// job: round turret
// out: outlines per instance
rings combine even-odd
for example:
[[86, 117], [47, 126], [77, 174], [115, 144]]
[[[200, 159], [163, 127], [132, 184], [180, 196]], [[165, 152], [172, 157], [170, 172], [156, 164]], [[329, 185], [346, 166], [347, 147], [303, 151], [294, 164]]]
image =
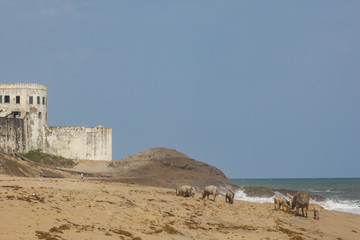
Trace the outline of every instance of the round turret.
[[[38, 84], [28, 84], [16, 83], [14, 84], [0, 84], [0, 117], [7, 118], [14, 118], [25, 121], [23, 127], [18, 129], [18, 131], [26, 132], [27, 139], [26, 148], [23, 149], [32, 149], [43, 148], [43, 143], [45, 128], [47, 124], [47, 89], [46, 85]], [[11, 131], [11, 128], [7, 129]]]

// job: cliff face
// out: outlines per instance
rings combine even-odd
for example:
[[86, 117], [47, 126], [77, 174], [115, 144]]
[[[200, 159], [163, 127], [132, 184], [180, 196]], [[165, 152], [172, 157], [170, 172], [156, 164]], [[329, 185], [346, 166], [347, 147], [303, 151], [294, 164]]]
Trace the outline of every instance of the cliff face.
[[186, 184], [199, 187], [199, 188], [208, 185], [229, 185], [231, 184], [228, 178], [224, 175], [222, 171], [205, 163], [190, 158], [184, 154], [172, 149], [162, 148], [152, 148], [130, 156], [118, 161], [113, 161], [110, 166], [116, 169], [116, 173], [112, 174], [114, 180], [122, 181], [147, 185], [174, 188]]

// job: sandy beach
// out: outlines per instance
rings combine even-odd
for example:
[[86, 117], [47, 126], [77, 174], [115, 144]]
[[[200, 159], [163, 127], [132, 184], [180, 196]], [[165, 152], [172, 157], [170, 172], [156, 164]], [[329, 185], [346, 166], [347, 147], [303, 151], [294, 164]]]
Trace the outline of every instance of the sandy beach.
[[[273, 204], [267, 203], [262, 204], [239, 201], [235, 201], [232, 205], [225, 202], [225, 198], [220, 196], [214, 201], [200, 199], [200, 193], [196, 194], [195, 198], [187, 198], [176, 196], [173, 189], [150, 187], [138, 185], [113, 182], [106, 182], [88, 179], [83, 180], [71, 178], [58, 179], [42, 178], [27, 178], [0, 176], [0, 239], [16, 240], [23, 239], [97, 239], [345, 239], [360, 239], [360, 215], [333, 211], [321, 210], [320, 221], [312, 219], [313, 213], [309, 211], [309, 217], [294, 216], [290, 213], [273, 209]], [[315, 206], [310, 205], [310, 210]]]

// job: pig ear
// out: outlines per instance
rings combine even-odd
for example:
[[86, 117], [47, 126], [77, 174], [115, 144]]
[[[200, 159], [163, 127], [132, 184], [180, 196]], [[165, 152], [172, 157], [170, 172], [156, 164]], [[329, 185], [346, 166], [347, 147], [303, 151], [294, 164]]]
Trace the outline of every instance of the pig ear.
[[291, 200], [293, 199], [293, 196], [287, 193], [287, 197]]

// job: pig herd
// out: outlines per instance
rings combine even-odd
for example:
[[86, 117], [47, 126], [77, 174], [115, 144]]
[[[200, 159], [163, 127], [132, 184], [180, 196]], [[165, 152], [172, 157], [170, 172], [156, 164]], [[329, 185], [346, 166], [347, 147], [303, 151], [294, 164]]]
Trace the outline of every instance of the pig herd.
[[[303, 216], [307, 218], [308, 216], [309, 203], [309, 199], [310, 199], [308, 195], [305, 191], [301, 191], [297, 192], [293, 195], [287, 194], [287, 196], [290, 200], [291, 201], [286, 200], [283, 196], [278, 195], [274, 197], [274, 209], [280, 209], [281, 207], [289, 209], [293, 209], [296, 208], [295, 215], [299, 215], [299, 209], [301, 209], [302, 215]], [[320, 218], [320, 208], [316, 207], [313, 209], [314, 213], [314, 219], [319, 220]], [[305, 214], [304, 212], [305, 209]]]
[[[202, 199], [204, 199], [206, 196], [208, 200], [211, 195], [214, 202], [216, 199], [216, 197], [219, 193], [219, 191], [217, 187], [213, 185], [208, 185], [210, 186], [207, 186], [201, 190]], [[194, 197], [195, 195], [195, 188], [188, 185], [184, 185], [176, 189], [176, 194], [177, 196], [190, 197]], [[231, 190], [227, 190], [225, 198], [225, 201], [231, 204], [233, 204], [234, 196], [234, 192]]]
[[[274, 209], [277, 210], [281, 209], [282, 207], [288, 209], [288, 210], [296, 208], [295, 216], [299, 215], [299, 209], [301, 209], [303, 217], [308, 217], [309, 199], [308, 194], [304, 191], [298, 191], [294, 195], [286, 194], [290, 201], [286, 200], [283, 196], [278, 195], [274, 197]], [[188, 185], [184, 185], [176, 189], [176, 195], [184, 197], [194, 197], [196, 192], [194, 187]], [[214, 202], [216, 198], [216, 196], [220, 193], [217, 187], [213, 185], [209, 185], [211, 186], [207, 186], [201, 190], [202, 199], [204, 199], [206, 196], [208, 200], [211, 195]], [[234, 196], [234, 192], [230, 189], [226, 191], [225, 197], [225, 201], [233, 205]], [[319, 220], [320, 208], [314, 208], [314, 219]], [[304, 212], [305, 209], [305, 214]]]

